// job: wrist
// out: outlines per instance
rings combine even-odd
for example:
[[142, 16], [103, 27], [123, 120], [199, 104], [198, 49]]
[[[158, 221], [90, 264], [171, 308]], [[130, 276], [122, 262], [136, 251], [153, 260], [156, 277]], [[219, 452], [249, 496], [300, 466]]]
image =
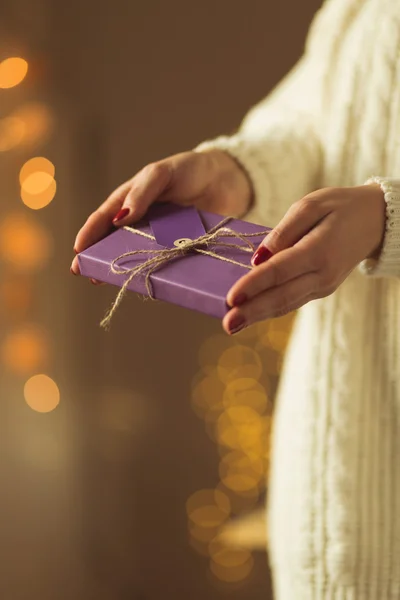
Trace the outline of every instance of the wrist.
[[384, 241], [386, 226], [386, 204], [384, 192], [379, 184], [374, 181], [370, 181], [364, 186], [364, 190], [368, 189], [368, 193], [372, 208], [372, 218], [375, 225], [374, 229], [376, 233], [374, 239], [372, 250], [366, 258], [371, 259], [378, 260], [381, 253]]
[[228, 152], [220, 149], [206, 149], [201, 151], [209, 156], [212, 162], [212, 167], [215, 172], [215, 180], [220, 182], [222, 188], [223, 194], [227, 199], [227, 210], [224, 212], [233, 216], [240, 217], [244, 216], [252, 206], [254, 199], [254, 194], [252, 182], [245, 168], [241, 165], [239, 161]]

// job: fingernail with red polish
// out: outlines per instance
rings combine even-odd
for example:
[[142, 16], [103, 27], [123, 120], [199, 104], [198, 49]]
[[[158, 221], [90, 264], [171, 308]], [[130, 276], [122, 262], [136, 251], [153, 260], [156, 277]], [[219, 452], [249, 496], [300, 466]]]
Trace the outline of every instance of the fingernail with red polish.
[[119, 222], [120, 221], [126, 217], [129, 213], [129, 208], [123, 208], [117, 213], [112, 222], [115, 223]]
[[236, 307], [243, 305], [248, 299], [247, 295], [245, 293], [241, 293], [235, 298], [234, 299], [232, 304], [234, 305], [232, 306], [238, 306]]
[[244, 327], [245, 323], [245, 318], [241, 315], [237, 315], [231, 322], [229, 325], [229, 333], [232, 334], [238, 333]]
[[264, 246], [260, 246], [254, 254], [252, 258], [252, 263], [255, 267], [256, 266], [265, 262], [270, 259], [273, 255], [273, 254], [269, 249]]

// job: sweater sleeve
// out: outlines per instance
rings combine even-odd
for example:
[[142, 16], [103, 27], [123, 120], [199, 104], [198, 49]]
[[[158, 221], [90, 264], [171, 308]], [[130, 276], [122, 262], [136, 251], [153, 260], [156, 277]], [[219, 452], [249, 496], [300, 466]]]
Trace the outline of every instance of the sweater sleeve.
[[[231, 154], [247, 173], [252, 184], [254, 201], [246, 217], [249, 221], [272, 226], [276, 225], [292, 203], [311, 191], [321, 186], [322, 148], [319, 125], [322, 105], [324, 76], [329, 68], [329, 36], [335, 39], [331, 19], [325, 8], [321, 9], [315, 18], [309, 34], [304, 55], [290, 73], [269, 96], [251, 110], [244, 120], [238, 132], [230, 137], [224, 136], [200, 144], [195, 151], [203, 151], [211, 149], [221, 149]], [[335, 25], [339, 22], [334, 18]]]
[[380, 185], [385, 196], [386, 206], [386, 228], [383, 246], [380, 255], [377, 259], [368, 259], [362, 262], [360, 266], [362, 272], [367, 275], [377, 277], [400, 277], [400, 179], [395, 179], [374, 177], [368, 180], [366, 184], [376, 183]]

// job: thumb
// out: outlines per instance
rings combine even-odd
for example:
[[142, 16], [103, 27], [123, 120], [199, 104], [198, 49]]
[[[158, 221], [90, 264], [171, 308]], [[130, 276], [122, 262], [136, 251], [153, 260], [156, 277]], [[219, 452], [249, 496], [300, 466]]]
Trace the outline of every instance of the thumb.
[[138, 220], [144, 216], [151, 204], [157, 200], [170, 185], [172, 178], [172, 170], [167, 160], [165, 160], [156, 163], [150, 164], [145, 167], [132, 179], [130, 189], [124, 200], [120, 209], [113, 219], [114, 226], [121, 226]]

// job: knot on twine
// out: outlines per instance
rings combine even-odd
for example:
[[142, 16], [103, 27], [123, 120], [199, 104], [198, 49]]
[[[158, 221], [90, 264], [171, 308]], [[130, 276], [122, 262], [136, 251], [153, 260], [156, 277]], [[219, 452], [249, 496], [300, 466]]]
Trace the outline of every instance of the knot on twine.
[[[124, 253], [115, 258], [111, 263], [110, 270], [114, 275], [127, 275], [126, 279], [111, 307], [101, 322], [101, 326], [107, 330], [115, 313], [121, 303], [132, 280], [139, 275], [145, 275], [145, 281], [146, 289], [150, 298], [154, 299], [154, 294], [150, 277], [157, 270], [174, 260], [194, 252], [206, 255], [228, 263], [243, 267], [250, 270], [252, 266], [218, 254], [210, 249], [210, 245], [219, 248], [230, 248], [254, 254], [255, 248], [248, 238], [264, 236], [268, 234], [268, 230], [247, 234], [237, 232], [224, 226], [233, 218], [229, 216], [205, 234], [195, 239], [183, 238], [175, 242], [175, 246], [171, 248], [149, 249], [136, 250]], [[147, 254], [152, 256], [146, 260], [131, 268], [125, 268], [117, 264], [125, 258]], [[155, 241], [156, 237], [125, 225], [124, 229], [134, 234], [142, 236]], [[235, 238], [242, 241], [246, 245], [224, 242], [220, 238]]]

